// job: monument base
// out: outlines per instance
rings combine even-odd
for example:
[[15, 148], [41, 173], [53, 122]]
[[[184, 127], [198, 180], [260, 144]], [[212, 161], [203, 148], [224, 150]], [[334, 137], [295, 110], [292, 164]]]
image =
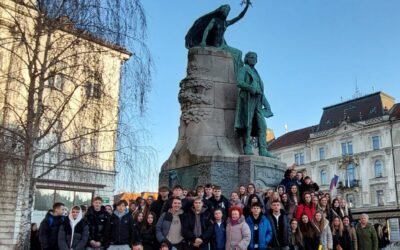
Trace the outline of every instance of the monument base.
[[236, 157], [215, 156], [209, 157], [201, 157], [197, 160], [197, 164], [192, 165], [175, 169], [171, 166], [162, 169], [159, 178], [159, 185], [172, 187], [178, 184], [190, 189], [194, 190], [196, 186], [209, 183], [221, 186], [224, 194], [226, 195], [235, 190], [241, 185], [246, 185], [250, 183], [254, 183], [257, 189], [263, 189], [277, 186], [284, 175], [286, 168], [286, 164], [278, 160], [270, 158], [257, 156], [240, 155]]

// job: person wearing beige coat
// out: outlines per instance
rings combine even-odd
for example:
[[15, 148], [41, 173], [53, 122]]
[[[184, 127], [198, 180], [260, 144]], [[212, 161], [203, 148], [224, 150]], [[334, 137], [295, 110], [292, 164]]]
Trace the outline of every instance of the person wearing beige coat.
[[227, 221], [226, 232], [226, 241], [225, 250], [246, 250], [250, 242], [251, 238], [251, 234], [250, 229], [246, 222], [244, 217], [242, 214], [242, 208], [234, 206], [229, 209], [229, 214], [230, 216]]

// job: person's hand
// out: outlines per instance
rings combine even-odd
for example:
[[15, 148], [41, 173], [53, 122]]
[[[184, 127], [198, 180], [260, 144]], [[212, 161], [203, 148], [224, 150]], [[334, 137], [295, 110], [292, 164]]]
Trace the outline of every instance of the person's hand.
[[195, 244], [199, 245], [196, 247], [199, 247], [203, 242], [203, 240], [199, 238], [196, 238], [195, 240]]
[[255, 95], [257, 91], [255, 87], [254, 86], [250, 86], [249, 89], [250, 94]]
[[103, 245], [100, 244], [102, 243], [98, 241], [98, 242], [95, 243], [95, 247], [99, 248]]
[[92, 240], [91, 239], [90, 244], [94, 249], [96, 246], [96, 241]]

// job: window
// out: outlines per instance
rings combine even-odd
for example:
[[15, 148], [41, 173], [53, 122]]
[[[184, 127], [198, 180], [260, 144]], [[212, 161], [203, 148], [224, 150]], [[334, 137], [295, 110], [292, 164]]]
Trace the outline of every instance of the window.
[[321, 170], [320, 175], [321, 181], [321, 185], [328, 185], [327, 173], [326, 170]]
[[384, 194], [383, 190], [378, 190], [376, 191], [377, 205], [380, 206], [384, 206]]
[[320, 160], [325, 160], [325, 150], [322, 146], [320, 149], [319, 147], [319, 154]]
[[304, 165], [304, 153], [299, 153], [295, 154], [295, 163], [298, 165]]
[[380, 160], [376, 160], [374, 166], [375, 173], [375, 177], [380, 177], [384, 176], [382, 174], [382, 161]]
[[64, 75], [62, 74], [55, 74], [55, 75], [49, 78], [48, 80], [48, 84], [50, 87], [58, 90], [62, 90], [63, 89], [64, 81]]
[[353, 151], [352, 142], [350, 141], [348, 142], [341, 143], [342, 151], [342, 155], [345, 156], [349, 155], [353, 155]]
[[346, 175], [347, 179], [346, 178], [347, 186], [349, 187], [353, 187], [355, 184], [356, 175], [355, 170], [355, 166], [353, 164], [349, 164], [347, 167], [346, 171]]
[[372, 146], [373, 150], [377, 150], [380, 149], [380, 140], [379, 136], [373, 136], [372, 139]]
[[35, 193], [35, 197], [34, 210], [43, 211], [47, 211], [52, 208], [52, 205], [56, 202], [63, 202], [68, 209], [75, 205], [90, 205], [92, 197], [92, 192], [76, 191], [65, 190], [61, 190], [38, 188]]
[[88, 82], [85, 84], [85, 88], [86, 96], [87, 98], [91, 98], [100, 99], [102, 94], [101, 89], [101, 84], [99, 83]]

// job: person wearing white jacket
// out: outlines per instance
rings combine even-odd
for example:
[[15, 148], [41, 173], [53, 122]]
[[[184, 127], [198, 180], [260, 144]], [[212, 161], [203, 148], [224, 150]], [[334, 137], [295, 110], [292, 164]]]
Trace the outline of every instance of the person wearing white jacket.
[[318, 231], [320, 235], [320, 240], [322, 247], [323, 250], [329, 250], [333, 249], [333, 240], [331, 230], [329, 225], [329, 221], [323, 216], [321, 211], [317, 211], [314, 216], [312, 222]]
[[89, 228], [86, 222], [82, 218], [83, 216], [81, 208], [78, 206], [74, 206], [70, 211], [68, 218], [64, 222], [60, 227], [58, 235], [58, 244], [60, 250], [84, 250], [88, 240], [89, 236]]

